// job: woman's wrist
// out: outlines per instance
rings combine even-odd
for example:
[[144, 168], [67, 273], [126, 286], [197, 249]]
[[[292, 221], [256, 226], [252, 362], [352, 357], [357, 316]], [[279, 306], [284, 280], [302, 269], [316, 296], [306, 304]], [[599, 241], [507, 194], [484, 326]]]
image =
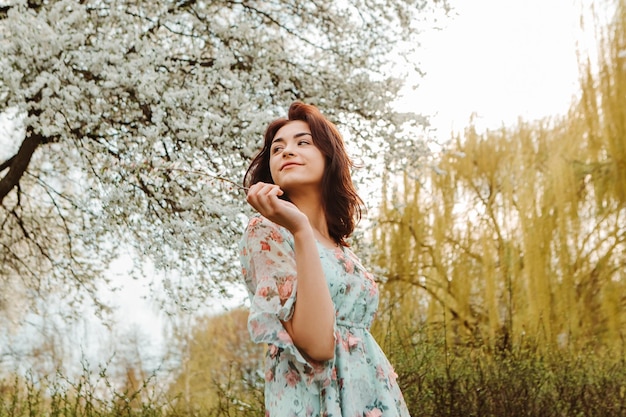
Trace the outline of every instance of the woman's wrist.
[[291, 230], [292, 236], [293, 234], [295, 240], [304, 239], [310, 239], [315, 240], [313, 229], [309, 222], [307, 221], [301, 225], [298, 226], [295, 230]]

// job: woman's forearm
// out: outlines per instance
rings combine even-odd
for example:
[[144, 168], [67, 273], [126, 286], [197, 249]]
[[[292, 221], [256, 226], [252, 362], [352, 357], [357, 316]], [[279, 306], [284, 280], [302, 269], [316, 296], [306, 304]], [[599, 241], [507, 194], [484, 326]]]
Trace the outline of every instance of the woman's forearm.
[[317, 361], [331, 360], [334, 355], [334, 328], [335, 310], [322, 267], [315, 238], [311, 227], [305, 227], [294, 234], [297, 278], [296, 302], [292, 319], [285, 323], [285, 327], [296, 345], [310, 358]]

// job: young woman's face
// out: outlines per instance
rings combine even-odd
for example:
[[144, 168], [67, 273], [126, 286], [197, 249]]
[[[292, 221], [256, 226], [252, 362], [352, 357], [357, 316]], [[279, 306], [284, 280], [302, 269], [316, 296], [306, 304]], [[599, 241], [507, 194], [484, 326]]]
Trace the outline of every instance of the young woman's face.
[[277, 131], [270, 148], [270, 172], [274, 182], [287, 192], [305, 187], [320, 186], [325, 166], [325, 158], [319, 149], [315, 146], [308, 123], [297, 120], [290, 122]]

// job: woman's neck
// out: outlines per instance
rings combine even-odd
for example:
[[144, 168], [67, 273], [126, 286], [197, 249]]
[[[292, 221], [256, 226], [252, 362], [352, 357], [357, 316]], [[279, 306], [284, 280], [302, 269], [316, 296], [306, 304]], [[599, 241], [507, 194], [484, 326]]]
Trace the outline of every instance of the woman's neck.
[[298, 195], [294, 198], [290, 196], [290, 200], [306, 215], [312, 228], [313, 228], [318, 240], [329, 242], [333, 242], [333, 240], [330, 236], [325, 212], [322, 203], [321, 196], [317, 196], [313, 194]]

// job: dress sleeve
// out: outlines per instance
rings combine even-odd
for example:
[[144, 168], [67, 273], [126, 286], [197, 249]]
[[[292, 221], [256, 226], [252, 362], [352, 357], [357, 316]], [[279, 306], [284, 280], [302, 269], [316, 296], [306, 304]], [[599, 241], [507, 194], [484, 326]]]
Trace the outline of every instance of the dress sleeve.
[[293, 314], [296, 300], [297, 278], [293, 237], [289, 232], [261, 216], [251, 218], [240, 244], [240, 256], [243, 274], [250, 299], [250, 312], [248, 320], [248, 327], [252, 340], [257, 343], [266, 343], [273, 346], [269, 351], [275, 353], [277, 349], [291, 355], [305, 374], [312, 380], [324, 379], [329, 374], [331, 363], [318, 364], [308, 361], [295, 345], [281, 322], [290, 320]]
[[[250, 221], [241, 242], [241, 258], [244, 278], [251, 300], [251, 317], [256, 316], [264, 322], [271, 316], [283, 321], [289, 321], [293, 314], [296, 292], [296, 273], [295, 254], [291, 240], [279, 226], [262, 217], [253, 217]], [[253, 338], [260, 333], [254, 332]]]

